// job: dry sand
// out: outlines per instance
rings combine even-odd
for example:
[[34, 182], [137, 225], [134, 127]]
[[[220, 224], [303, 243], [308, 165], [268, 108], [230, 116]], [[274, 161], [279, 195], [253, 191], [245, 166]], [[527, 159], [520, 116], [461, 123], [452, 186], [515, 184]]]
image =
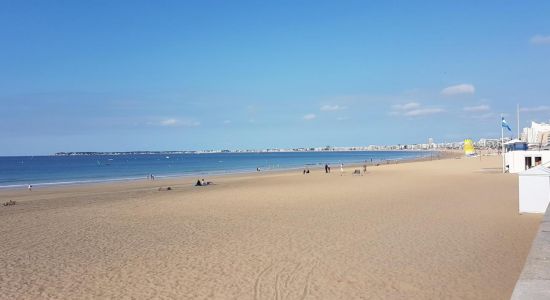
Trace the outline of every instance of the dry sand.
[[[60, 298], [65, 299], [94, 298], [303, 299], [414, 298], [507, 299], [511, 294], [541, 219], [541, 215], [518, 215], [517, 210], [517, 179], [515, 175], [499, 173], [499, 157], [485, 157], [481, 159], [453, 159], [371, 167], [367, 176], [352, 176], [350, 168], [342, 177], [336, 167], [331, 175], [317, 169], [307, 176], [297, 172], [268, 173], [210, 178], [217, 185], [195, 188], [191, 179], [167, 180], [35, 189], [31, 192], [20, 190], [0, 190], [0, 201], [16, 200], [18, 205], [0, 208], [0, 299]], [[158, 186], [171, 186], [173, 191], [157, 191]]]

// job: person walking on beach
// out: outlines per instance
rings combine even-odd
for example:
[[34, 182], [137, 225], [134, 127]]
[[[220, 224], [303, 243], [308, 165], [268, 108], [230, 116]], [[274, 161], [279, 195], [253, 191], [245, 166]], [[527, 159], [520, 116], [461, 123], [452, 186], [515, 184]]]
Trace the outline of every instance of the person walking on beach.
[[32, 191], [32, 185], [29, 184], [28, 186], [28, 190], [31, 191]]
[[325, 173], [329, 173], [329, 169], [328, 164], [325, 164]]
[[342, 163], [340, 164], [341, 176], [342, 176], [344, 172], [343, 166], [345, 165]]
[[363, 173], [365, 173], [366, 175], [367, 171], [367, 165], [366, 162], [363, 166]]

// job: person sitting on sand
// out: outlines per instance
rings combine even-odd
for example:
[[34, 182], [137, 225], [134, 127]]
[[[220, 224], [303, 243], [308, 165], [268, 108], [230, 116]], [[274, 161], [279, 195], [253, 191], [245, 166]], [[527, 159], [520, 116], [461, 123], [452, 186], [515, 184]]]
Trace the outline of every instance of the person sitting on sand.
[[203, 178], [201, 182], [202, 186], [205, 186], [213, 184], [213, 182], [209, 181], [205, 181]]
[[199, 181], [198, 179], [195, 185], [196, 186], [202, 186], [200, 179]]

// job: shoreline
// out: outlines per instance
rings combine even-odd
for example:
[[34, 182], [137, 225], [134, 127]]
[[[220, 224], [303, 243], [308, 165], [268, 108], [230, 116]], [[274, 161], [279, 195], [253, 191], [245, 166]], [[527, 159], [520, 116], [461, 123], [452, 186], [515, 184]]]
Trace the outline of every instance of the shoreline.
[[[185, 180], [186, 179], [200, 177], [214, 177], [238, 175], [249, 175], [259, 173], [285, 172], [290, 171], [303, 169], [305, 167], [315, 169], [324, 167], [322, 163], [315, 163], [313, 164], [307, 164], [300, 166], [285, 167], [268, 169], [264, 169], [259, 172], [254, 170], [246, 169], [227, 170], [198, 172], [199, 173], [187, 173], [164, 175], [155, 175], [155, 181], [177, 179]], [[0, 191], [9, 190], [26, 190], [30, 183], [33, 188], [39, 188], [41, 189], [53, 187], [92, 185], [101, 184], [111, 184], [132, 182], [149, 181], [148, 179], [141, 177], [125, 177], [123, 178], [91, 179], [87, 180], [64, 181], [54, 182], [27, 183], [23, 184], [0, 185]], [[416, 161], [422, 161], [432, 159], [443, 159], [456, 156], [460, 151], [441, 150], [429, 151], [407, 150], [389, 150], [383, 152], [419, 152], [438, 153], [438, 158], [424, 156], [420, 156], [411, 158], [393, 159], [379, 159], [372, 162], [353, 162], [346, 164], [346, 167], [357, 167], [365, 164], [369, 166], [391, 164], [391, 162], [397, 162], [402, 163]], [[332, 165], [337, 168], [338, 166], [333, 163]], [[349, 153], [354, 151], [345, 151]], [[237, 155], [242, 153], [233, 153]], [[336, 152], [334, 151], [326, 151], [329, 152]]]

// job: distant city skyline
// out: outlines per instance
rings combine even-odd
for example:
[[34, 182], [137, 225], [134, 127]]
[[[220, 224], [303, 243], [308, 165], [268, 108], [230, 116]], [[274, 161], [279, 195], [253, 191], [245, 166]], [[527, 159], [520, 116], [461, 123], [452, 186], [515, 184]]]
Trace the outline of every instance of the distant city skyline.
[[491, 4], [468, 1], [453, 4], [436, 1], [383, 3], [303, 1], [285, 1], [253, 3], [237, 1], [231, 2], [130, 1], [102, 2], [13, 1], [5, 4], [0, 13], [0, 34], [3, 43], [0, 60], [0, 155], [44, 155], [67, 151], [146, 151], [220, 149], [253, 149], [426, 143], [430, 137], [437, 143], [500, 137], [500, 113], [504, 115], [516, 135], [516, 104], [521, 106], [521, 127], [528, 127], [532, 121], [550, 122], [550, 2], [536, 1]]

